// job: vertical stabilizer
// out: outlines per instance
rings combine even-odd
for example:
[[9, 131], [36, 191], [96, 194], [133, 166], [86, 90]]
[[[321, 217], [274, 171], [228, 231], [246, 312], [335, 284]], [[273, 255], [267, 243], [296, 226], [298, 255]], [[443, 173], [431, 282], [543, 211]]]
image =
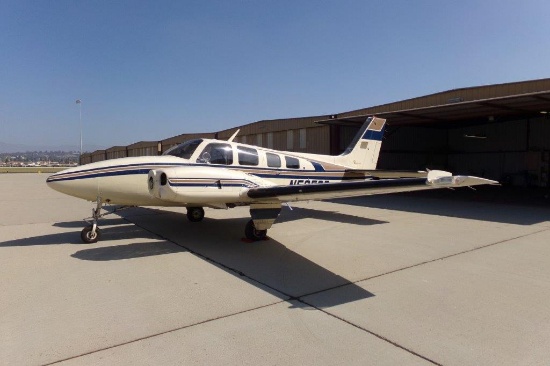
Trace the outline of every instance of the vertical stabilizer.
[[373, 117], [369, 117], [362, 126], [345, 152], [335, 159], [336, 164], [345, 166], [351, 169], [368, 170], [372, 170], [376, 169], [378, 159], [384, 133], [385, 124], [386, 120], [381, 118]]

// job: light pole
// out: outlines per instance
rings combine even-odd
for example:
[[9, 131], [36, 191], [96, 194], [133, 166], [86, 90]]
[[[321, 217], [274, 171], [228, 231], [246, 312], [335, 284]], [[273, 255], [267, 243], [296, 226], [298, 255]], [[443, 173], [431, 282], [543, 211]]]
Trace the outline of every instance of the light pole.
[[79, 113], [80, 131], [80, 148], [79, 165], [83, 164], [82, 163], [82, 153], [83, 147], [82, 128], [82, 120], [81, 105], [82, 103], [80, 99], [77, 99], [76, 101], [76, 105], [77, 103], [79, 107]]

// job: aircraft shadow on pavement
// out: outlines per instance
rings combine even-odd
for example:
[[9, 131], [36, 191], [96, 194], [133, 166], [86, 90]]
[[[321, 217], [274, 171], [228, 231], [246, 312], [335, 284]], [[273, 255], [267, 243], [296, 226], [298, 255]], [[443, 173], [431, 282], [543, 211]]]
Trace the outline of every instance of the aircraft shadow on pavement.
[[[0, 248], [5, 247], [35, 246], [52, 245], [68, 245], [66, 244], [87, 246], [91, 245], [83, 243], [80, 238], [80, 229], [85, 225], [80, 221], [75, 222], [69, 222], [57, 223], [53, 225], [57, 227], [72, 228], [77, 228], [78, 230], [68, 232], [40, 235], [32, 237], [28, 237], [0, 242]], [[110, 227], [101, 227], [101, 235], [107, 237], [111, 241], [115, 240], [134, 239], [140, 235], [143, 237], [144, 231], [138, 228], [124, 220], [119, 220], [118, 225]], [[148, 233], [146, 233], [148, 238], [153, 237]]]
[[[52, 224], [56, 227], [67, 228], [79, 228], [81, 229], [90, 224], [84, 220], [80, 220], [82, 221], [59, 222]], [[128, 223], [122, 218], [118, 217], [114, 218], [107, 218], [109, 219], [102, 218], [99, 223], [101, 227], [113, 225], [119, 225]]]
[[531, 225], [543, 222], [550, 221], [550, 212], [547, 208], [516, 205], [510, 205], [492, 202], [475, 201], [476, 192], [472, 192], [472, 196], [468, 198], [467, 193], [461, 193], [462, 201], [452, 197], [448, 198], [442, 195], [447, 192], [411, 192], [406, 193], [334, 199], [328, 201], [335, 203], [408, 212], [485, 221], [521, 225]]
[[289, 222], [306, 218], [312, 218], [334, 222], [345, 223], [343, 224], [365, 225], [365, 226], [370, 225], [385, 224], [389, 222], [383, 221], [342, 213], [337, 211], [328, 211], [311, 209], [299, 207], [293, 207], [292, 210], [284, 208], [279, 217], [277, 218], [276, 223], [280, 223]]
[[[276, 291], [291, 299], [297, 299], [315, 293], [323, 292], [330, 289], [342, 287], [348, 295], [335, 297], [328, 293], [314, 304], [318, 307], [329, 307], [374, 296], [372, 293], [289, 249], [281, 243], [271, 238], [258, 242], [248, 242], [242, 239], [244, 227], [248, 218], [233, 218], [218, 220], [205, 218], [203, 222], [195, 223], [188, 222], [183, 214], [152, 209], [150, 215], [127, 216], [127, 220], [167, 241], [152, 243], [136, 243], [124, 245], [110, 245], [106, 243], [101, 247], [79, 250], [71, 256], [83, 260], [101, 261], [118, 260], [188, 251], [223, 270], [268, 292]], [[104, 241], [111, 240], [109, 232], [102, 236]]]
[[[165, 241], [159, 242], [144, 242], [128, 244], [94, 248], [80, 250], [71, 255], [74, 258], [90, 261], [108, 261], [129, 259], [170, 254], [181, 252], [187, 252], [184, 248], [177, 246]], [[111, 240], [110, 236], [107, 240]]]

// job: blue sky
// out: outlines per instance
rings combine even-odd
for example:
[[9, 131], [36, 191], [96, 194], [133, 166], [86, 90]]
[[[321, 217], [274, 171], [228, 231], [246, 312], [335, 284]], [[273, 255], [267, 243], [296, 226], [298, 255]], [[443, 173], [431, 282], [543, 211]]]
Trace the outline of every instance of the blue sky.
[[145, 140], [159, 140], [183, 133], [216, 131], [259, 120], [338, 113], [456, 88], [550, 77], [550, 1], [453, 1], [431, 0], [405, 1], [244, 1], [46, 1], [2, 0], [0, 4], [0, 142], [47, 145], [78, 145], [80, 132], [77, 99], [82, 99], [84, 143], [107, 147]]

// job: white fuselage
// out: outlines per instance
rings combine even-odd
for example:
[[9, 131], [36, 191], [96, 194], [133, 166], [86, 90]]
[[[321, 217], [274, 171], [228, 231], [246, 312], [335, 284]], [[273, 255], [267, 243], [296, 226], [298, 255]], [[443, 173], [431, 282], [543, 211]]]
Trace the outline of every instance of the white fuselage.
[[[362, 175], [345, 173], [347, 167], [334, 164], [334, 157], [328, 156], [282, 152], [233, 142], [206, 140], [197, 140], [192, 152], [182, 152], [184, 157], [169, 155], [121, 158], [97, 162], [65, 170], [49, 177], [47, 182], [50, 187], [63, 193], [94, 202], [99, 198], [104, 202], [122, 205], [151, 206], [173, 206], [200, 205], [201, 202], [173, 202], [156, 198], [148, 191], [148, 174], [151, 170], [187, 167], [193, 176], [187, 177], [186, 189], [191, 193], [197, 193], [195, 201], [201, 201], [206, 206], [218, 203], [216, 198], [208, 192], [215, 193], [215, 185], [209, 185], [207, 181], [195, 177], [197, 171], [217, 169], [224, 178], [235, 174], [235, 181], [242, 182], [242, 187], [256, 186], [289, 185], [333, 183], [351, 179], [366, 179]], [[247, 179], [242, 179], [244, 172]], [[219, 157], [220, 152], [225, 156]], [[226, 198], [223, 203], [228, 203]]]

